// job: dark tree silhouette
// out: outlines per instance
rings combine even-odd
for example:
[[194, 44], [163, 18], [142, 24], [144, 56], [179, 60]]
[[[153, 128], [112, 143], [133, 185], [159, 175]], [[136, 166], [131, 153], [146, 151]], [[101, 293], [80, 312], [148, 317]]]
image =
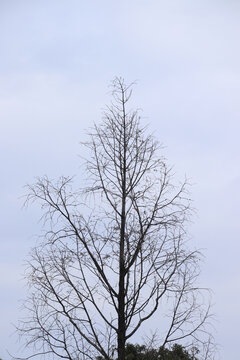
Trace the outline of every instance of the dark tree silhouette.
[[122, 79], [117, 78], [113, 82], [113, 100], [110, 106], [106, 109], [102, 123], [94, 126], [89, 135], [89, 141], [85, 143], [89, 150], [91, 156], [86, 163], [88, 183], [84, 190], [73, 190], [71, 178], [63, 177], [56, 182], [50, 181], [47, 177], [41, 178], [35, 184], [28, 187], [28, 202], [37, 201], [41, 203], [46, 231], [43, 241], [32, 250], [26, 275], [31, 289], [29, 297], [25, 304], [29, 315], [19, 326], [19, 331], [25, 337], [27, 346], [33, 345], [33, 356], [41, 354], [52, 354], [56, 357], [73, 360], [78, 359], [94, 359], [99, 356], [109, 360], [117, 356], [118, 360], [125, 360], [126, 343], [164, 304], [170, 320], [162, 338], [162, 348], [173, 342], [185, 340], [204, 343], [206, 332], [205, 324], [209, 316], [209, 307], [201, 307], [200, 290], [194, 285], [198, 272], [199, 252], [189, 250], [186, 244], [185, 225], [191, 214], [186, 181], [178, 186], [174, 184], [172, 171], [168, 167], [163, 157], [159, 156], [160, 147], [158, 142], [141, 127], [138, 111], [129, 110], [129, 102], [132, 94], [131, 86], [126, 85]]
[[196, 347], [192, 347], [187, 350], [181, 345], [177, 344], [173, 344], [173, 346], [169, 349], [161, 347], [159, 348], [149, 348], [144, 345], [135, 345], [128, 343], [126, 346], [126, 360], [199, 360], [196, 356], [200, 352]]

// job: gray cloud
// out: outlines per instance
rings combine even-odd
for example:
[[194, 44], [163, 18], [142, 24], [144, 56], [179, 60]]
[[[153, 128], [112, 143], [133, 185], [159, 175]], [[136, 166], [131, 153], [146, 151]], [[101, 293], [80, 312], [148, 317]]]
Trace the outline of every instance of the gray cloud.
[[76, 174], [79, 170], [79, 141], [84, 139], [84, 129], [101, 118], [101, 109], [109, 98], [107, 84], [116, 75], [122, 75], [129, 81], [139, 79], [133, 104], [143, 108], [143, 120], [166, 146], [164, 153], [175, 167], [178, 178], [183, 178], [186, 172], [194, 184], [192, 190], [198, 214], [192, 227], [193, 243], [206, 249], [206, 262], [203, 268], [202, 281], [213, 288], [218, 330], [217, 339], [222, 346], [222, 358], [236, 358], [238, 339], [238, 300], [240, 293], [238, 283], [239, 223], [240, 171], [239, 167], [240, 61], [239, 38], [240, 28], [239, 15], [240, 5], [238, 1], [167, 1], [149, 0], [113, 2], [48, 1], [37, 2], [8, 0], [0, 2], [0, 142], [2, 174], [0, 181], [2, 191], [1, 216], [2, 223], [0, 248], [1, 260], [1, 288], [4, 294], [0, 303], [4, 314], [2, 322], [0, 357], [7, 360], [6, 347], [18, 351], [14, 338], [9, 336], [13, 329], [10, 324], [20, 316], [17, 299], [21, 298], [23, 291], [19, 283], [23, 269], [21, 265], [28, 250], [36, 241], [31, 236], [39, 231], [39, 210], [22, 211], [19, 197], [24, 191], [22, 187], [26, 182], [32, 182], [35, 176], [48, 173], [52, 177], [64, 174]]

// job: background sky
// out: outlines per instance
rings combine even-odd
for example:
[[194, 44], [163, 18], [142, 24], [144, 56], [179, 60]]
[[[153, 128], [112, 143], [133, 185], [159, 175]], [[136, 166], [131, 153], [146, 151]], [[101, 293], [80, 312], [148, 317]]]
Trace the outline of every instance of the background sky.
[[0, 357], [4, 360], [10, 359], [7, 350], [20, 355], [13, 325], [21, 317], [20, 302], [27, 290], [23, 278], [24, 262], [31, 246], [35, 244], [35, 235], [40, 231], [38, 208], [22, 209], [24, 185], [33, 182], [36, 176], [48, 174], [51, 179], [63, 175], [81, 174], [79, 155], [82, 151], [79, 142], [85, 139], [85, 129], [101, 119], [101, 110], [110, 99], [108, 84], [116, 76], [123, 76], [127, 82], [138, 80], [134, 90], [134, 104], [143, 109], [144, 123], [149, 123], [150, 130], [165, 145], [164, 154], [175, 169], [176, 177], [182, 180], [186, 174], [192, 183], [192, 196], [197, 213], [190, 230], [192, 247], [201, 247], [205, 255], [205, 261], [202, 268], [201, 283], [213, 290], [214, 311], [216, 315], [216, 339], [220, 346], [221, 359], [235, 360], [239, 359], [240, 287], [239, 277], [240, 225], [239, 216], [240, 182], [239, 156], [240, 152], [240, 50], [239, 46], [240, 26], [240, 0], [123, 0], [119, 1], [107, 0], [64, 0], [0, 0], [0, 163], [1, 167], [0, 186], [1, 195], [0, 214], [1, 229], [0, 236]]

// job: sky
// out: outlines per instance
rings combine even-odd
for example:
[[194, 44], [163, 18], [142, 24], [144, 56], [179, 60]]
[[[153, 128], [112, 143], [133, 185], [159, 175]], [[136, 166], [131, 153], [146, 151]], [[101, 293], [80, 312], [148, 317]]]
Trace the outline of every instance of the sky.
[[174, 167], [176, 177], [180, 180], [187, 176], [192, 183], [191, 191], [197, 213], [189, 229], [192, 246], [203, 249], [205, 259], [202, 267], [201, 282], [212, 289], [215, 318], [216, 339], [220, 349], [220, 359], [237, 360], [239, 351], [239, 332], [240, 314], [239, 310], [240, 284], [239, 280], [240, 224], [239, 218], [240, 178], [239, 156], [240, 152], [240, 50], [239, 45], [240, 23], [240, 2], [236, 0], [124, 0], [120, 1], [100, 0], [50, 0], [33, 1], [27, 0], [0, 0], [0, 162], [1, 166], [0, 187], [1, 194], [0, 217], [1, 224], [0, 243], [0, 307], [1, 311], [0, 332], [0, 357], [4, 360], [10, 359], [8, 352], [18, 353], [19, 346], [13, 327], [21, 316], [21, 300], [28, 291], [24, 279], [24, 263], [40, 229], [39, 219], [40, 213], [37, 207], [23, 208], [24, 185], [33, 183], [36, 177], [47, 174], [50, 178], [77, 174], [81, 179], [80, 157], [82, 149], [79, 143], [85, 139], [86, 130], [95, 122], [101, 121], [102, 108], [110, 101], [109, 85], [114, 76], [123, 76], [128, 83], [137, 80], [133, 95], [136, 106], [142, 109], [143, 123], [149, 124], [149, 129], [164, 146], [164, 155]]

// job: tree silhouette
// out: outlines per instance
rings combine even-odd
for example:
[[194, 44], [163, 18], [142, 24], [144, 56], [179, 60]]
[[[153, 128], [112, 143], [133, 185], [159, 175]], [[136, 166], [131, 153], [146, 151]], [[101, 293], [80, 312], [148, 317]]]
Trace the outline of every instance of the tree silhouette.
[[122, 79], [116, 78], [113, 82], [113, 101], [106, 109], [102, 123], [93, 127], [89, 134], [89, 141], [84, 144], [89, 149], [90, 157], [86, 162], [88, 181], [87, 188], [74, 190], [71, 177], [63, 177], [55, 182], [45, 177], [39, 178], [36, 184], [28, 186], [27, 202], [38, 201], [42, 206], [44, 223], [46, 230], [43, 240], [32, 250], [26, 275], [31, 289], [29, 297], [24, 303], [29, 315], [19, 326], [20, 333], [25, 336], [27, 346], [33, 345], [33, 356], [52, 353], [56, 357], [70, 359], [94, 359], [99, 356], [109, 360], [116, 356], [120, 360], [125, 360], [126, 342], [164, 305], [169, 318], [162, 340], [162, 348], [175, 341], [205, 341], [206, 330], [205, 325], [209, 315], [209, 306], [203, 307], [200, 291], [194, 284], [199, 272], [198, 265], [200, 255], [199, 251], [189, 250], [186, 243], [186, 225], [191, 214], [191, 210], [186, 181], [176, 187], [172, 172], [168, 167], [164, 158], [159, 155], [160, 145], [140, 124], [140, 117], [138, 111], [129, 110], [129, 103], [132, 92], [132, 85], [126, 85]]

